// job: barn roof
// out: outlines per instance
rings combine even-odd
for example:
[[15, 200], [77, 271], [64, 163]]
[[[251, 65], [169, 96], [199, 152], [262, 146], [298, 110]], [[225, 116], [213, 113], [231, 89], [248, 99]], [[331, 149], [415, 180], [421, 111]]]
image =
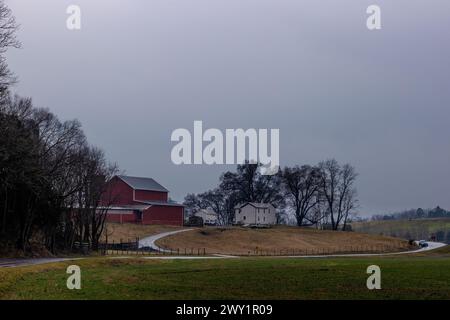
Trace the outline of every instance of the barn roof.
[[139, 200], [135, 200], [138, 202], [149, 205], [154, 206], [171, 206], [184, 207], [184, 205], [175, 202], [169, 201], [170, 202], [159, 201], [155, 201]]
[[153, 179], [151, 178], [139, 177], [135, 177], [120, 175], [117, 177], [122, 180], [132, 188], [136, 190], [156, 191], [165, 192], [169, 192], [167, 189]]
[[145, 210], [151, 207], [152, 206], [147, 204], [144, 204], [140, 205], [115, 205], [108, 207], [99, 207], [96, 209], [102, 209], [110, 211], [110, 210], [114, 211], [115, 210], [138, 210], [140, 211]]

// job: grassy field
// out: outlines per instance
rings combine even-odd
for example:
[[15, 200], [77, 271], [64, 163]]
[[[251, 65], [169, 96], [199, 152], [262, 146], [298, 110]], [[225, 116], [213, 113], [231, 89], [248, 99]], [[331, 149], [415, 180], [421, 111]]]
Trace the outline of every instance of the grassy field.
[[117, 243], [122, 240], [124, 242], [135, 241], [137, 236], [140, 238], [156, 234], [175, 230], [182, 229], [183, 227], [163, 225], [145, 225], [126, 223], [122, 224], [118, 223], [107, 223], [105, 230], [103, 234], [102, 241], [106, 241], [106, 235], [108, 235], [108, 242], [112, 243], [113, 241]]
[[[158, 260], [93, 258], [78, 261], [9, 269], [0, 269], [0, 299], [450, 299], [450, 251], [447, 247], [433, 253], [410, 256], [395, 257], [319, 259], [275, 258], [250, 258], [210, 260]], [[67, 277], [66, 267], [71, 264], [80, 265], [82, 272], [82, 290], [68, 290], [65, 285]], [[380, 265], [382, 290], [367, 290], [366, 285], [366, 268], [373, 264]]]
[[446, 218], [438, 218], [434, 219], [399, 220], [391, 220], [375, 221], [352, 223], [353, 229], [358, 232], [362, 232], [371, 234], [392, 236], [407, 239], [428, 239], [431, 235], [435, 235], [437, 237], [437, 241], [445, 242], [450, 244], [450, 219]]
[[307, 228], [280, 226], [267, 229], [255, 229], [234, 227], [230, 228], [203, 228], [177, 234], [161, 239], [156, 242], [161, 247], [174, 250], [186, 248], [204, 248], [207, 253], [216, 253], [242, 255], [255, 254], [255, 252], [270, 253], [283, 251], [288, 252], [320, 252], [324, 251], [329, 253], [346, 252], [381, 252], [406, 250], [408, 246], [406, 241], [394, 238], [375, 235], [370, 235], [353, 232], [326, 231]]

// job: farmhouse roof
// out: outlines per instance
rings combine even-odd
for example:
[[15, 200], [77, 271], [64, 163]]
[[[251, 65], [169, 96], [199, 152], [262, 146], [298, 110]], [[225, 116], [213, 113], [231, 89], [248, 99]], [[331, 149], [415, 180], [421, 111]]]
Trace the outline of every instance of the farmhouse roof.
[[245, 202], [243, 203], [236, 206], [235, 205], [235, 209], [239, 209], [246, 206], [246, 205], [250, 205], [256, 208], [265, 209], [269, 208], [270, 205], [274, 206], [270, 203], [263, 203], [249, 202]]
[[136, 190], [154, 191], [167, 192], [168, 192], [168, 190], [160, 184], [153, 179], [152, 178], [138, 177], [134, 177], [128, 176], [121, 175], [117, 176], [132, 188]]

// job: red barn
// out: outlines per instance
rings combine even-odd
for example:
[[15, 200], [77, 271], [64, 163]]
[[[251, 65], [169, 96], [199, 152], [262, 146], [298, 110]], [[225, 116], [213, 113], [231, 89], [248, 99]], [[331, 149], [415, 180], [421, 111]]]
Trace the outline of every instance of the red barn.
[[184, 205], [169, 201], [168, 194], [169, 191], [153, 179], [149, 178], [134, 177], [119, 175], [111, 179], [104, 197], [102, 200], [102, 206], [108, 206], [107, 221], [109, 222], [150, 224], [169, 225], [183, 225], [184, 217]]

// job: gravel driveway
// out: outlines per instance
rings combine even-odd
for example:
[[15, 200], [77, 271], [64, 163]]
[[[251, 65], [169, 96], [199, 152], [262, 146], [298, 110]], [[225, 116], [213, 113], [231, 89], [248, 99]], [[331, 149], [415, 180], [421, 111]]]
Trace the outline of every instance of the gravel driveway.
[[194, 230], [192, 229], [184, 229], [180, 230], [172, 231], [158, 234], [144, 238], [139, 241], [139, 248], [147, 247], [153, 249], [153, 250], [157, 250], [161, 252], [171, 252], [171, 250], [167, 250], [159, 247], [155, 244], [156, 241], [162, 238], [175, 234], [179, 233]]

